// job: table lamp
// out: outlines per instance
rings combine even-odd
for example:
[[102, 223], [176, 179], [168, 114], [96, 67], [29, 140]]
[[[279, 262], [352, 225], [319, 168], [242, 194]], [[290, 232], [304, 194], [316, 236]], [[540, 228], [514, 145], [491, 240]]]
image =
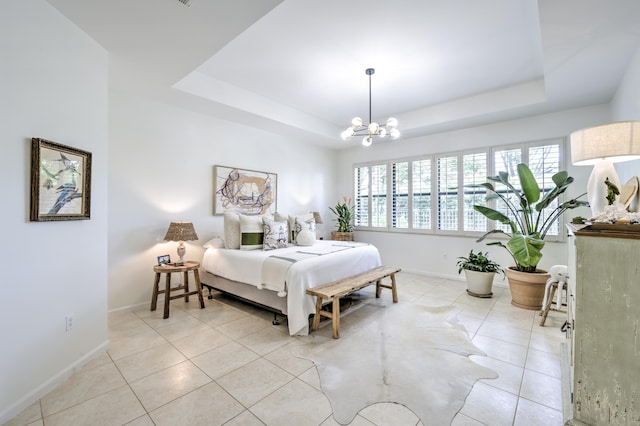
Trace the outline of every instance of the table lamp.
[[192, 222], [171, 222], [164, 239], [166, 241], [175, 241], [179, 242], [177, 249], [177, 253], [180, 259], [179, 262], [175, 262], [174, 265], [179, 266], [184, 265], [184, 256], [186, 252], [186, 249], [184, 245], [184, 241], [190, 241], [199, 240]]
[[640, 159], [640, 121], [625, 121], [612, 123], [584, 129], [573, 132], [570, 136], [572, 163], [577, 166], [586, 165], [593, 165], [594, 167], [588, 181], [587, 190], [587, 196], [593, 216], [603, 213], [608, 204], [607, 197], [607, 185], [603, 182], [607, 179], [621, 190], [619, 178], [612, 163]]

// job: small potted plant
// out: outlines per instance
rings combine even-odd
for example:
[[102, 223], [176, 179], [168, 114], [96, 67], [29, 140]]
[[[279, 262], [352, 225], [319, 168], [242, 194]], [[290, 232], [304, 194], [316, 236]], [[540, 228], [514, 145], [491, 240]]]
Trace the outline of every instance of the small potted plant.
[[331, 236], [331, 240], [349, 241], [353, 241], [353, 231], [354, 227], [352, 223], [353, 214], [353, 210], [355, 206], [351, 205], [351, 199], [344, 196], [342, 202], [339, 201], [334, 208], [329, 207], [330, 211], [337, 216], [338, 227], [338, 231], [332, 231]]
[[459, 257], [457, 264], [459, 274], [464, 271], [468, 288], [467, 293], [472, 296], [486, 298], [492, 296], [492, 284], [496, 273], [501, 274], [505, 274], [499, 264], [488, 258], [488, 252], [484, 253], [480, 251], [476, 254], [472, 249], [467, 257]]

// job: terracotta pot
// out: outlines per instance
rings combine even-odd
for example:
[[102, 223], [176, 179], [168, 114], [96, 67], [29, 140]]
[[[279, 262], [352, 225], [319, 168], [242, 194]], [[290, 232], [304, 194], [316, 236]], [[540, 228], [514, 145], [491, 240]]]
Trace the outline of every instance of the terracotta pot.
[[464, 271], [468, 289], [467, 288], [467, 293], [472, 296], [479, 297], [492, 297], [492, 286], [495, 274], [494, 272], [483, 272], [468, 270], [465, 269]]
[[542, 307], [546, 282], [551, 277], [545, 270], [536, 270], [536, 273], [521, 272], [511, 268], [506, 268], [505, 273], [508, 279], [512, 300], [511, 304], [517, 307], [530, 310], [540, 310]]

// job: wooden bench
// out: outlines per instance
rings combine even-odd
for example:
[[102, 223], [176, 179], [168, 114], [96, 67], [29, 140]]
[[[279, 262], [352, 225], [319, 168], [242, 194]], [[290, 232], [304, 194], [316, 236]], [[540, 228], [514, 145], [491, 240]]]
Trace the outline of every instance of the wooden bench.
[[[319, 326], [321, 315], [332, 320], [333, 338], [339, 339], [340, 315], [340, 306], [339, 302], [341, 297], [363, 288], [375, 282], [376, 284], [376, 298], [380, 298], [381, 288], [391, 289], [393, 302], [398, 303], [395, 274], [400, 272], [400, 268], [385, 266], [381, 266], [374, 269], [358, 274], [314, 287], [306, 290], [307, 295], [316, 296], [316, 311], [313, 319], [312, 328], [313, 331], [317, 330]], [[329, 312], [322, 310], [324, 300], [333, 300], [332, 311]], [[387, 277], [391, 277], [391, 285], [382, 284], [381, 280]]]

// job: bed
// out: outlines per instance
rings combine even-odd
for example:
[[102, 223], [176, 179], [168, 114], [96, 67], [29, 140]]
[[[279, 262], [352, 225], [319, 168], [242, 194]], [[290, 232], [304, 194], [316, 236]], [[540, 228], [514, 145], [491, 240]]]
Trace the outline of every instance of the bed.
[[311, 246], [292, 246], [270, 250], [243, 250], [219, 248], [208, 248], [204, 253], [201, 269], [201, 281], [204, 286], [225, 292], [259, 304], [287, 316], [290, 335], [306, 335], [309, 331], [309, 316], [315, 312], [315, 302], [313, 297], [306, 295], [305, 290], [323, 283], [343, 278], [381, 266], [380, 254], [375, 246], [365, 243], [324, 240], [318, 240]]

